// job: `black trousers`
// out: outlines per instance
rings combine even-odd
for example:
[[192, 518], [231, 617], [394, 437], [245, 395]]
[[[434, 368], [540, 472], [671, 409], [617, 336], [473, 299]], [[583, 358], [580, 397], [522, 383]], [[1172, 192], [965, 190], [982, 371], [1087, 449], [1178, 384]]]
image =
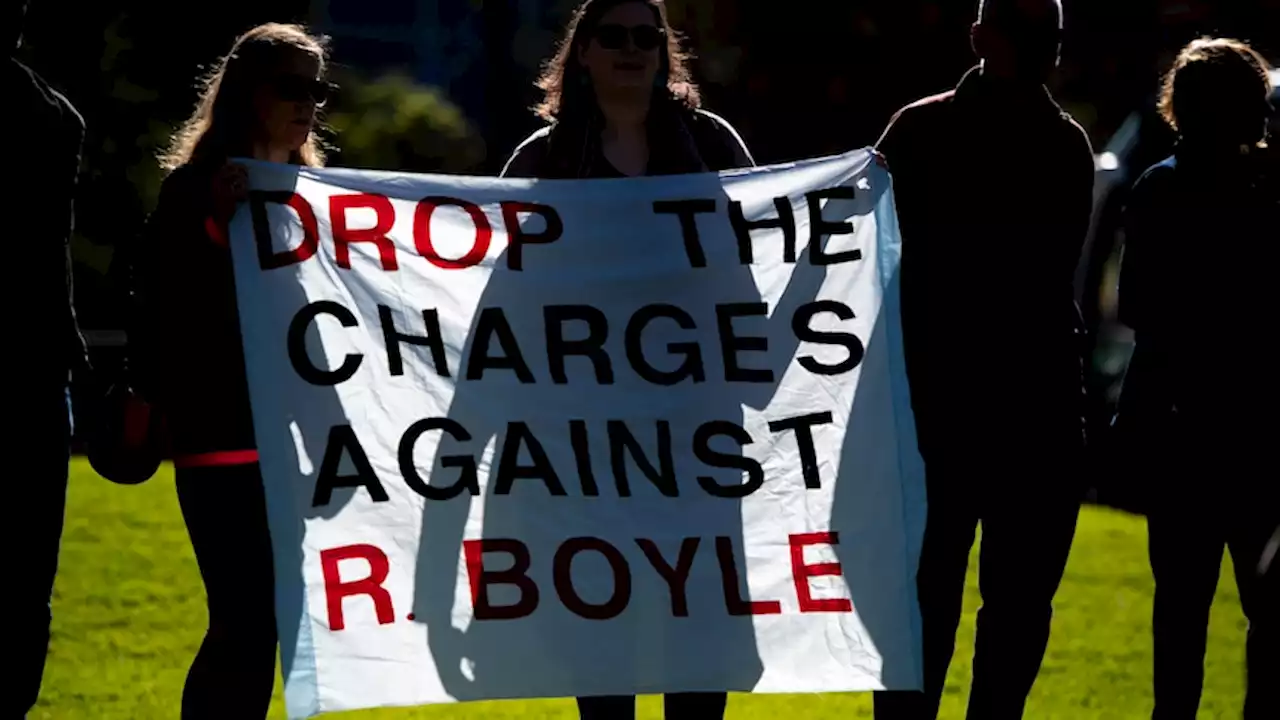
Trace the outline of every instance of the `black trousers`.
[[[1153, 509], [1148, 522], [1150, 560], [1156, 584], [1153, 613], [1155, 720], [1195, 720], [1201, 695], [1209, 614], [1218, 583], [1224, 547], [1231, 552], [1242, 608], [1249, 624], [1246, 646], [1248, 687], [1243, 715], [1245, 720], [1280, 719], [1280, 579], [1275, 568], [1264, 575], [1259, 571], [1265, 549], [1280, 521], [1280, 499], [1241, 497], [1234, 507], [1221, 507], [1221, 498], [1198, 499], [1194, 496], [1222, 490], [1205, 479], [1178, 489], [1190, 496], [1184, 502], [1159, 504]], [[1254, 472], [1262, 474], [1267, 466], [1260, 463]]]
[[[727, 693], [669, 693], [664, 696], [664, 720], [721, 720], [724, 716], [727, 700]], [[635, 720], [635, 696], [600, 696], [587, 698], [577, 698], [580, 720]]]
[[876, 720], [934, 720], [937, 716], [961, 614], [968, 560], [979, 523], [982, 527], [978, 580], [983, 603], [978, 613], [972, 685], [967, 717], [973, 720], [1021, 719], [1025, 702], [1037, 676], [1049, 638], [1053, 599], [1062, 577], [1073, 540], [1081, 496], [1078, 479], [1079, 453], [1019, 461], [993, 456], [988, 464], [978, 457], [930, 459], [927, 463], [928, 508], [925, 535], [916, 579], [922, 622], [924, 692], [882, 692], [875, 695]]
[[21, 475], [8, 477], [13, 505], [21, 514], [14, 527], [21, 527], [21, 549], [7, 555], [8, 571], [5, 593], [12, 603], [14, 621], [9, 626], [15, 664], [9, 672], [14, 685], [11, 691], [0, 693], [3, 703], [2, 718], [21, 718], [35, 705], [40, 691], [50, 637], [52, 591], [56, 575], [64, 520], [68, 477], [70, 429], [69, 408], [64, 388], [52, 388], [30, 401], [25, 394], [11, 411], [18, 420], [11, 425], [11, 445], [21, 458], [14, 467], [22, 467]]
[[187, 720], [234, 718], [248, 720], [267, 717], [276, 669], [277, 632], [274, 614], [274, 587], [272, 553], [260, 470], [256, 464], [219, 467], [180, 469], [177, 474], [178, 497], [206, 590], [209, 622], [204, 640], [189, 670], [183, 693], [181, 718]]

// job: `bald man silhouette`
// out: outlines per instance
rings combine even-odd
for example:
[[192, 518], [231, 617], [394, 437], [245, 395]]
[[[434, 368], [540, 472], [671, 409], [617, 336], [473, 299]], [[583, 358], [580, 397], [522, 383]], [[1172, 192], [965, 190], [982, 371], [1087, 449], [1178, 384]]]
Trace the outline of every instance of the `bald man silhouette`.
[[879, 143], [893, 177], [903, 241], [902, 310], [907, 368], [921, 453], [927, 465], [928, 519], [917, 578], [923, 632], [923, 693], [878, 693], [875, 716], [880, 720], [933, 720], [937, 715], [960, 617], [968, 562], [979, 522], [983, 526], [979, 582], [983, 602], [978, 618], [969, 719], [1020, 718], [1042, 660], [1050, 630], [1053, 601], [1069, 553], [1083, 487], [1080, 472], [1084, 450], [1082, 324], [1071, 285], [1092, 210], [1093, 152], [1084, 131], [1055, 103], [1044, 84], [1058, 63], [1063, 11], [1056, 0], [986, 0], [971, 30], [972, 47], [982, 63], [968, 72], [954, 90], [913, 103], [897, 113]]

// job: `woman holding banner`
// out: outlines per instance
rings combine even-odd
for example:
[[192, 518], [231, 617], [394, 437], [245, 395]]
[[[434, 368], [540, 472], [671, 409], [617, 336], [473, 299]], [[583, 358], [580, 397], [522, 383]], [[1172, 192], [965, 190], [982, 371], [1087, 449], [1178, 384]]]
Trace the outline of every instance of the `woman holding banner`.
[[[725, 120], [700, 108], [699, 90], [692, 79], [678, 34], [671, 28], [663, 0], [587, 0], [579, 6], [568, 23], [563, 41], [537, 84], [545, 98], [534, 112], [549, 124], [518, 146], [502, 171], [502, 177], [547, 178], [605, 178], [709, 172], [754, 166], [754, 160], [737, 132]], [[667, 720], [717, 720], [725, 716], [726, 693], [671, 693], [664, 699]], [[578, 697], [581, 720], [624, 720], [635, 717], [634, 697], [628, 696]]]
[[265, 718], [273, 688], [277, 640], [274, 607], [272, 552], [248, 395], [226, 223], [248, 189], [244, 168], [227, 164], [230, 157], [247, 157], [274, 162], [318, 167], [324, 161], [315, 134], [317, 110], [326, 100], [325, 46], [300, 26], [271, 23], [243, 34], [207, 81], [193, 115], [175, 135], [161, 165], [169, 172], [135, 260], [136, 326], [130, 332], [140, 393], [165, 414], [172, 443], [179, 501], [206, 588], [209, 614], [208, 631], [187, 676], [182, 705], [182, 718]]
[[739, 135], [725, 120], [702, 109], [699, 92], [687, 66], [689, 55], [680, 48], [680, 38], [670, 26], [662, 0], [587, 0], [578, 7], [567, 26], [564, 40], [537, 84], [545, 98], [534, 112], [549, 125], [533, 134], [518, 146], [501, 173], [503, 177], [550, 178], [595, 178], [692, 173], [748, 167], [756, 164]]

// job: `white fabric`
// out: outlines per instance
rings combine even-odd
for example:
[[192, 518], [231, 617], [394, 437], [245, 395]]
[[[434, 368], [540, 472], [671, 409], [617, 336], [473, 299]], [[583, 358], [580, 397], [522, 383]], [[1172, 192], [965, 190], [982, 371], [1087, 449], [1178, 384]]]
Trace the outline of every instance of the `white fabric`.
[[[900, 244], [889, 176], [865, 149], [836, 157], [730, 173], [588, 181], [536, 181], [296, 168], [248, 161], [253, 191], [295, 192], [315, 214], [315, 253], [302, 261], [264, 270], [261, 257], [306, 245], [301, 215], [278, 202], [248, 203], [233, 220], [231, 233], [246, 359], [275, 551], [277, 598], [290, 718], [350, 709], [488, 699], [713, 690], [783, 693], [917, 688], [920, 684], [920, 642], [914, 578], [924, 524], [923, 476], [903, 371], [897, 293]], [[351, 377], [331, 387], [305, 382], [289, 355], [290, 326], [306, 306], [323, 300], [347, 309], [350, 328], [322, 313], [294, 339], [311, 363], [326, 371], [363, 356]], [[557, 383], [547, 334], [575, 342], [591, 335], [587, 312], [608, 320], [600, 358], [607, 357], [612, 383], [602, 383], [591, 358], [569, 354]], [[793, 210], [796, 263], [784, 261], [785, 232], [777, 228], [752, 230], [753, 263], [742, 265], [729, 207], [737, 201], [747, 223], [779, 216], [774, 197]], [[501, 202], [549, 205], [563, 223], [558, 240], [537, 243], [548, 224], [540, 213], [514, 213], [527, 236], [515, 270]], [[428, 316], [437, 319], [441, 369], [432, 346], [400, 344], [404, 372], [393, 375], [378, 306], [402, 334], [425, 335]], [[477, 223], [466, 211], [443, 203], [424, 221], [420, 199], [459, 198], [476, 205], [493, 233], [471, 267], [443, 267], [473, 250]], [[678, 215], [655, 211], [655, 203], [690, 199], [715, 210], [695, 216], [705, 267], [695, 267]], [[537, 586], [537, 608], [519, 618], [490, 620], [473, 609], [472, 584], [482, 569], [491, 575], [486, 598], [501, 614]], [[346, 210], [335, 241], [334, 198], [362, 193], [380, 196], [385, 220], [383, 247], [359, 235], [380, 219], [367, 206]], [[406, 470], [434, 488], [450, 487], [471, 463], [482, 494], [427, 501], [405, 478]], [[317, 488], [361, 469], [350, 447], [339, 443], [345, 425], [367, 457], [364, 487], [339, 487], [317, 505]], [[422, 434], [401, 463], [400, 444], [412, 425], [445, 417], [467, 431], [470, 440], [432, 429]], [[811, 262], [812, 207], [838, 232], [818, 238], [824, 255], [847, 258], [822, 267]], [[811, 428], [813, 456], [806, 487], [803, 433], [775, 423], [825, 413]], [[700, 373], [668, 386], [653, 378], [679, 369], [691, 347], [701, 355]], [[742, 498], [712, 496], [703, 485], [734, 487], [752, 479], [749, 467], [761, 467], [759, 488]], [[469, 380], [468, 364], [519, 353], [529, 377], [494, 363]], [[498, 584], [513, 564], [512, 546], [528, 550], [525, 585]], [[851, 333], [863, 358], [834, 375], [811, 372], [846, 362], [851, 352], [830, 333]], [[638, 370], [628, 355], [628, 336], [653, 370]], [[739, 378], [726, 368], [725, 355], [757, 377]], [[490, 543], [469, 568], [465, 551]], [[685, 582], [676, 593], [657, 567]], [[662, 305], [647, 326], [636, 313]], [[640, 455], [665, 479], [650, 481]], [[760, 614], [739, 614], [748, 600]], [[692, 563], [680, 569], [682, 546]]]

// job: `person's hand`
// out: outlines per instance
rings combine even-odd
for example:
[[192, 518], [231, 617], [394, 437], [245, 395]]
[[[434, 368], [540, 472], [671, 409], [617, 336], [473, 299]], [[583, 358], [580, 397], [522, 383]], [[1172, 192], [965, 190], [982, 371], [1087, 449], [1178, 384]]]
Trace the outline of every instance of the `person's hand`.
[[887, 161], [884, 155], [877, 150], [872, 150], [875, 163], [884, 170], [889, 170]]
[[225, 226], [234, 213], [237, 204], [246, 200], [248, 193], [248, 176], [247, 169], [242, 165], [234, 163], [227, 163], [214, 174], [211, 184], [211, 191], [213, 199], [213, 219], [221, 226]]

